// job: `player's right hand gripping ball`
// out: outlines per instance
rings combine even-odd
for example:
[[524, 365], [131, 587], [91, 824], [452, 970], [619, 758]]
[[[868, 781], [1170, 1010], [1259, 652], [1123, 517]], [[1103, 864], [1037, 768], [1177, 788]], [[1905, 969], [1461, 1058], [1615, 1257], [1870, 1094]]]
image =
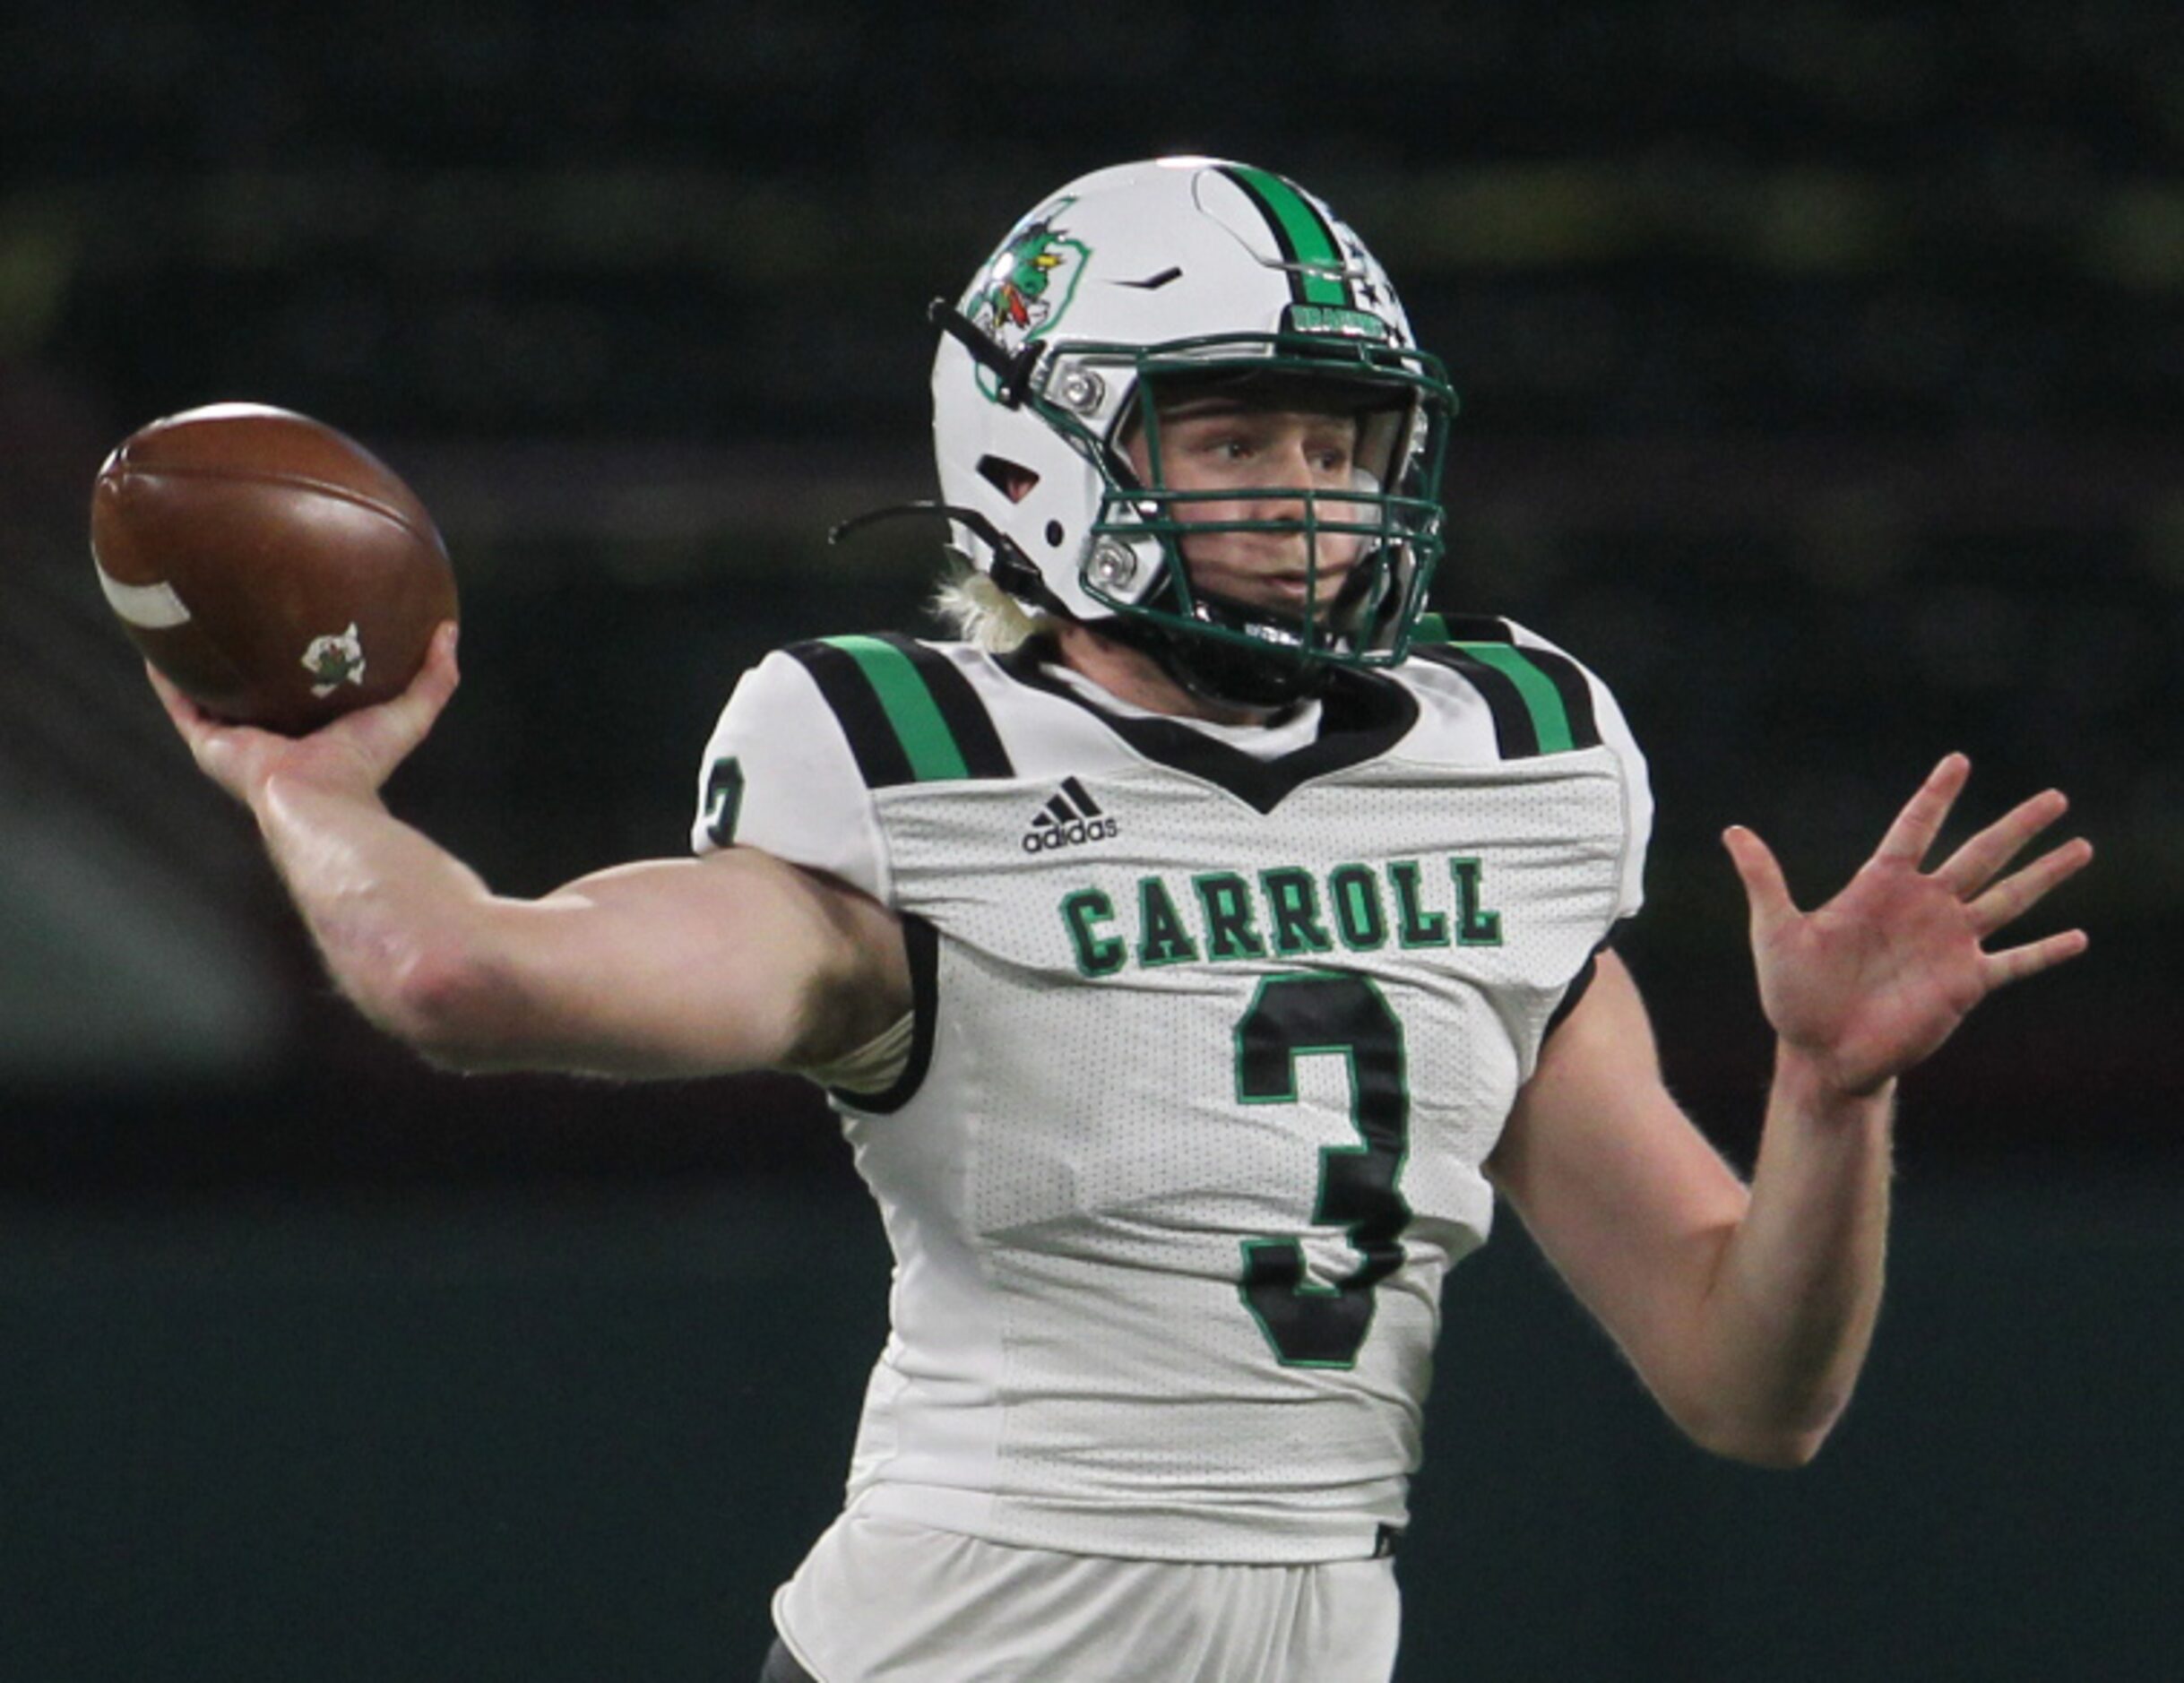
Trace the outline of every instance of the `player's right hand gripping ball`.
[[99, 470], [91, 499], [91, 544], [100, 587], [131, 636], [156, 667], [207, 712], [228, 720], [297, 735], [402, 691], [421, 666], [434, 627], [458, 611], [453, 576], [443, 542], [421, 502], [390, 469], [345, 435], [297, 413], [257, 404], [220, 403], [157, 420], [125, 439]]

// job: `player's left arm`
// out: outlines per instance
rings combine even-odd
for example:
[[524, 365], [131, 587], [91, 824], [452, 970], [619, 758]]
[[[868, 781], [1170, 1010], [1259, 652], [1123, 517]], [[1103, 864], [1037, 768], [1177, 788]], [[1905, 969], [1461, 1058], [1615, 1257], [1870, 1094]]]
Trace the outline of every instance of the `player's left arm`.
[[1606, 954], [1593, 988], [1550, 1038], [1489, 1166], [1496, 1181], [1571, 1287], [1619, 1342], [1670, 1417], [1703, 1446], [1757, 1464], [1796, 1465], [1810, 1460], [1847, 1403], [1870, 1342], [1882, 1290], [1895, 1078], [1937, 1049], [1989, 992], [2076, 955], [2087, 944], [2078, 929], [1991, 953], [1983, 944], [2091, 859], [2090, 844], [2074, 839], [2011, 872], [2009, 862], [2066, 809], [2059, 792], [2037, 795], [1970, 839], [1931, 872], [1921, 867], [1970, 772], [1967, 761], [1947, 757], [1895, 820], [1874, 855], [1837, 897], [1808, 914], [1794, 908], [1774, 856], [1751, 831], [1735, 827], [1723, 837], [1746, 889], [1761, 1002], [1778, 1036], [1774, 1072], [1754, 1177], [1748, 1189], [1710, 1147], [1664, 1087], [1648, 1017], [1627, 968]]

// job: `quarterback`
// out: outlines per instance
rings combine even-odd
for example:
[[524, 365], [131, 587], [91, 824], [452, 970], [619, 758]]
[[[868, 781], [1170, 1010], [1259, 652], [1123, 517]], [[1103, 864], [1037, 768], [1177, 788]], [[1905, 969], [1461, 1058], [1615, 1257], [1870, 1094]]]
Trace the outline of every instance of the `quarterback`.
[[1483, 1241], [1506, 1199], [1680, 1428], [1710, 1451], [1770, 1466], [1808, 1462], [1849, 1402], [1882, 1289], [1894, 1086], [1991, 990], [2079, 954], [2078, 930], [1990, 951], [1987, 942], [2092, 857], [2082, 839], [2013, 863], [2066, 807], [2049, 790], [1930, 861], [1969, 764], [1944, 757], [1839, 895], [1800, 912], [1766, 846], [1741, 827], [1723, 838], [1747, 895], [1760, 999], [1779, 1039], [1757, 1164], [1748, 1186], [1719, 1158], [1663, 1088], [1644, 1005], [1613, 937], [1640, 906], [1652, 803], [1643, 757], [1611, 694], [1578, 660], [1517, 624], [1429, 612], [1452, 392], [1371, 253], [1322, 201], [1276, 174], [1215, 159], [1170, 159], [1097, 171], [1041, 201], [934, 318], [938, 501], [909, 510], [948, 523], [956, 562], [942, 596], [956, 640], [842, 634], [774, 652], [735, 686], [702, 763], [694, 857], [604, 870], [530, 902], [498, 897], [378, 798], [455, 687], [452, 627], [408, 694], [297, 741], [221, 725], [161, 689], [202, 766], [248, 805], [337, 981], [371, 1019], [447, 1066], [679, 1076], [781, 1066], [827, 1087], [895, 1253], [890, 1336], [872, 1371], [842, 1513], [776, 1597], [773, 1682], [1191, 1679], [1197, 1683], [1386, 1683], [1397, 1651], [1395, 1571], [1447, 1269]]

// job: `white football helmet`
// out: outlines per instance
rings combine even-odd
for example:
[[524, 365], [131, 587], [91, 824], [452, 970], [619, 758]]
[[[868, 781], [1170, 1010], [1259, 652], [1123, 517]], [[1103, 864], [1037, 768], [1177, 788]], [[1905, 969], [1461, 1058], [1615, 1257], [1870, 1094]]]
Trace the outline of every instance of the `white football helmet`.
[[[1439, 478], [1446, 432], [1456, 403], [1437, 359], [1416, 349], [1406, 316], [1380, 263], [1324, 203], [1282, 177], [1242, 163], [1178, 157], [1104, 168], [1062, 187], [1015, 226], [953, 308], [937, 301], [931, 314], [945, 331], [934, 367], [935, 435], [942, 496], [962, 552], [1006, 591], [1035, 607], [1093, 622], [1153, 651], [1189, 687], [1239, 702], [1271, 705], [1316, 688], [1332, 665], [1389, 665], [1403, 659], [1442, 548]], [[1161, 484], [1157, 394], [1209, 383], [1273, 395], [1294, 383], [1307, 407], [1340, 406], [1361, 423], [1352, 489], [1308, 492], [1268, 487], [1290, 517], [1188, 528], [1302, 531], [1316, 561], [1319, 538], [1338, 534], [1365, 555], [1324, 602], [1312, 591], [1296, 617], [1221, 600], [1194, 587], [1178, 543], [1193, 495]], [[1142, 427], [1152, 468], [1149, 484], [1130, 467], [1123, 443]], [[1223, 490], [1221, 500], [1247, 503], [1255, 492]]]

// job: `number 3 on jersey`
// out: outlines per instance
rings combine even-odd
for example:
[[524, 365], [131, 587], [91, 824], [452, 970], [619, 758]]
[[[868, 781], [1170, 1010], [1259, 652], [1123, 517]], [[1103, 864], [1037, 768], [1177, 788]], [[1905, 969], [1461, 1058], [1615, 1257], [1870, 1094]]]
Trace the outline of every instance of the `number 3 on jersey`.
[[708, 771], [704, 793], [704, 817], [710, 838], [715, 844], [725, 848], [733, 842], [745, 787], [745, 778], [738, 758], [731, 756], [714, 762]]
[[1314, 1054], [1340, 1054], [1348, 1060], [1351, 1120], [1364, 1144], [1323, 1148], [1314, 1223], [1343, 1226], [1360, 1265], [1333, 1287], [1308, 1281], [1302, 1242], [1296, 1238], [1245, 1239], [1241, 1297], [1284, 1365], [1351, 1368], [1374, 1318], [1374, 1287], [1403, 1264], [1401, 1236], [1412, 1213], [1396, 1186], [1408, 1149], [1409, 1101], [1402, 1026], [1376, 987], [1357, 974], [1316, 971], [1280, 974], [1265, 979], [1237, 1028], [1237, 1095], [1244, 1104], [1296, 1103], [1298, 1059]]

